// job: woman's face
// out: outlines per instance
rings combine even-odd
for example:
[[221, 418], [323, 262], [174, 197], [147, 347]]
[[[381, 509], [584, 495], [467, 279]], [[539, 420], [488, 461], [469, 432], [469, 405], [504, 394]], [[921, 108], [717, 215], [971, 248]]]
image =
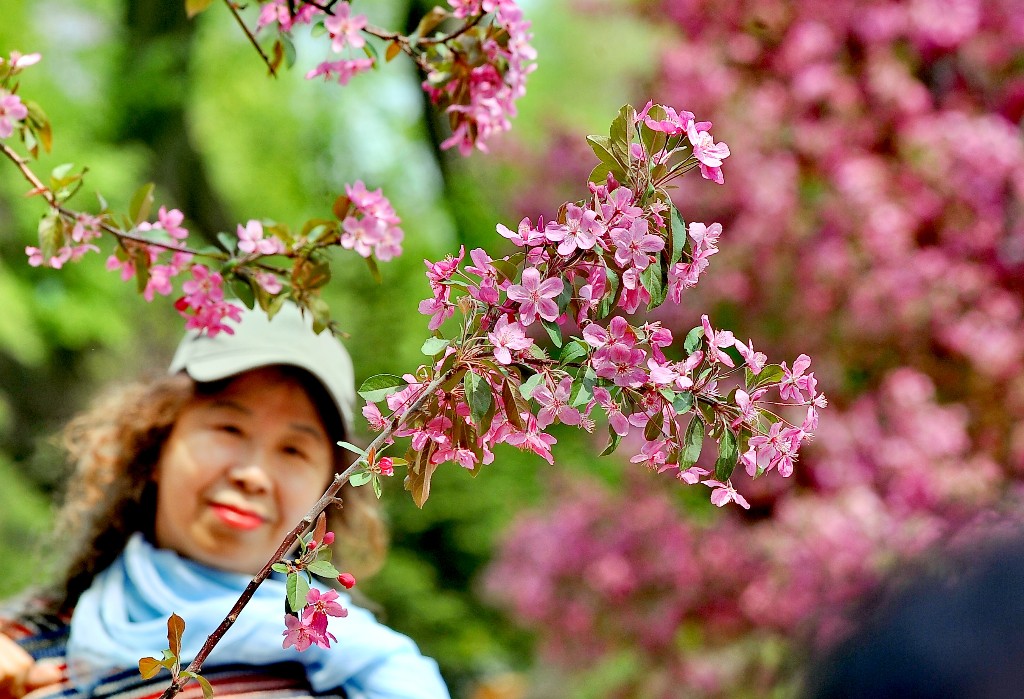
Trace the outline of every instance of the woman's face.
[[218, 394], [193, 398], [183, 409], [162, 449], [156, 470], [157, 496], [155, 533], [156, 544], [214, 568], [255, 574], [324, 491], [333, 473], [333, 448], [314, 405], [298, 382], [272, 367], [243, 373]]

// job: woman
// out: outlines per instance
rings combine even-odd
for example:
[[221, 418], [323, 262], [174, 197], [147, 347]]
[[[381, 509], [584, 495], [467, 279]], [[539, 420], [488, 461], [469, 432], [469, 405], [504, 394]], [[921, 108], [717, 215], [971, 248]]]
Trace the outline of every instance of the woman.
[[[350, 460], [335, 443], [351, 431], [355, 396], [351, 361], [342, 346], [328, 334], [315, 335], [297, 308], [288, 303], [271, 321], [260, 311], [246, 312], [233, 334], [189, 335], [180, 344], [167, 377], [115, 391], [69, 425], [66, 441], [75, 467], [58, 523], [69, 553], [56, 583], [24, 600], [15, 616], [0, 624], [0, 699], [53, 696], [156, 696], [169, 683], [167, 674], [145, 681], [139, 676], [137, 661], [167, 648], [166, 620], [173, 612], [185, 619], [182, 666], [192, 658], [247, 583]], [[376, 622], [368, 611], [350, 605], [347, 617], [331, 622], [336, 643], [316, 645], [302, 654], [283, 646], [284, 581], [267, 580], [208, 659], [203, 672], [219, 696], [255, 693], [277, 698], [330, 694], [356, 699], [432, 699], [449, 697], [434, 662], [422, 656], [412, 641]], [[336, 533], [334, 564], [363, 576], [379, 567], [385, 541], [372, 492], [347, 486], [342, 492], [344, 507], [330, 510], [329, 528]], [[194, 682], [184, 693], [198, 694]]]

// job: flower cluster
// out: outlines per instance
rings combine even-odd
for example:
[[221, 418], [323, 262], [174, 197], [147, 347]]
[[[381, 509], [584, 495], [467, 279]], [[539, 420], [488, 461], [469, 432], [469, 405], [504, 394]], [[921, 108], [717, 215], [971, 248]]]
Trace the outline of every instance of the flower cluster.
[[[387, 61], [402, 52], [407, 53], [427, 76], [421, 85], [433, 102], [448, 115], [453, 134], [440, 145], [444, 149], [455, 147], [466, 156], [476, 148], [486, 151], [486, 140], [497, 133], [508, 130], [516, 111], [515, 102], [525, 94], [526, 77], [535, 69], [536, 52], [531, 45], [530, 25], [514, 0], [450, 0], [451, 12], [435, 6], [409, 37], [370, 26], [365, 15], [353, 13], [351, 3], [343, 0], [326, 6], [302, 0], [263, 0], [256, 31], [276, 28], [275, 59], [268, 59], [275, 69], [285, 54], [295, 52], [290, 34], [296, 25], [312, 25], [322, 28], [330, 42], [328, 59], [320, 62], [305, 75], [307, 79], [319, 78], [345, 85], [355, 76], [377, 65], [377, 52], [366, 40], [369, 35], [387, 42]], [[435, 31], [438, 27], [452, 25], [456, 27], [446, 34]], [[354, 50], [365, 55], [353, 56]]]
[[405, 235], [399, 225], [401, 221], [380, 189], [369, 192], [362, 181], [357, 181], [352, 185], [346, 185], [345, 190], [352, 209], [338, 216], [343, 219], [340, 245], [347, 249], [353, 249], [364, 258], [374, 256], [382, 261], [387, 261], [401, 254], [401, 243]]
[[13, 78], [23, 69], [37, 63], [40, 59], [40, 54], [36, 53], [25, 55], [13, 51], [6, 61], [0, 56], [0, 140], [7, 139], [20, 129], [24, 122], [29, 116], [29, 108], [15, 92], [18, 86], [13, 84]]
[[[661, 304], [671, 292], [670, 271], [679, 267], [704, 269], [722, 227], [684, 223], [668, 196], [667, 183], [686, 171], [699, 168], [706, 179], [722, 179], [707, 164], [692, 134], [710, 134], [708, 122], [697, 128], [692, 114], [649, 104], [639, 113], [623, 107], [607, 138], [589, 138], [602, 162], [593, 171], [588, 198], [563, 205], [555, 220], [521, 221], [516, 231], [499, 224], [497, 231], [520, 249], [496, 260], [480, 248], [470, 251], [471, 264], [461, 268], [465, 252], [426, 265], [432, 295], [419, 305], [435, 332], [462, 309], [461, 338], [431, 337], [423, 348], [435, 361], [404, 377], [372, 377], [360, 388], [377, 428], [387, 425], [375, 403], [383, 399], [391, 415], [402, 416], [414, 399], [426, 402], [413, 417], [401, 420], [393, 436], [410, 438], [408, 486], [419, 504], [427, 497], [431, 474], [440, 463], [453, 462], [473, 471], [493, 460], [493, 446], [503, 442], [535, 453], [550, 462], [555, 437], [545, 431], [556, 422], [594, 431], [596, 410], [607, 416], [611, 452], [627, 434], [642, 434], [640, 453], [631, 460], [689, 483], [707, 482], [715, 504], [746, 503], [729, 481], [738, 462], [755, 478], [773, 469], [790, 476], [799, 447], [817, 425], [817, 410], [825, 405], [803, 354], [792, 366], [766, 364], [766, 357], [703, 319], [678, 346], [671, 331], [657, 322], [630, 323], [622, 314]], [[806, 407], [803, 422], [794, 424], [764, 406], [766, 394], [776, 389], [779, 401]], [[697, 465], [707, 434], [718, 444], [713, 470]], [[529, 334], [542, 327], [560, 349], [557, 359], [548, 355]], [[563, 329], [580, 333], [565, 342]], [[728, 148], [719, 143], [718, 156], [727, 157]]]
[[[721, 249], [728, 272], [709, 276], [689, 297], [694, 306], [720, 308], [744, 334], [783, 328], [761, 350], [795, 356], [806, 350], [840, 411], [820, 427], [814, 448], [802, 452], [798, 480], [783, 489], [775, 471], [741, 491], [759, 515], [732, 523], [735, 542], [762, 537], [766, 556], [763, 577], [738, 564], [720, 589], [743, 596], [747, 621], [715, 651], [723, 626], [716, 617], [688, 617], [679, 635], [706, 639], [686, 656], [705, 659], [681, 686], [693, 696], [734, 696], [783, 684], [801, 650], [792, 648], [794, 633], [821, 617], [823, 631], [848, 600], [870, 589], [884, 572], [974, 516], [999, 507], [1001, 493], [1019, 490], [1024, 458], [1024, 255], [1024, 224], [1019, 205], [1024, 187], [1024, 83], [1020, 70], [1024, 41], [1016, 5], [1008, 0], [837, 2], [802, 0], [777, 13], [770, 5], [732, 1], [710, 5], [663, 0], [624, 10], [641, 15], [669, 31], [653, 81], [662, 94], [728, 127], [730, 186], [698, 192], [694, 182], [681, 182], [676, 201], [692, 202], [691, 217], [723, 223], [730, 243]], [[579, 164], [585, 149], [556, 144], [542, 162], [531, 162], [513, 205], [533, 214], [557, 204], [550, 194], [585, 172]], [[650, 652], [655, 668], [640, 670], [630, 686], [642, 695], [651, 675], [674, 672], [679, 656]], [[731, 558], [735, 552], [718, 538], [697, 543], [701, 559]], [[592, 610], [596, 618], [627, 618], [635, 608], [609, 602]], [[754, 691], [744, 663], [778, 656], [784, 664], [760, 669]], [[627, 499], [610, 504], [625, 522], [645, 515]], [[674, 327], [687, 320], [671, 311], [658, 317]], [[587, 3], [606, 12], [622, 11], [622, 3]], [[602, 662], [594, 655], [584, 674]]]
[[643, 696], [734, 696], [738, 686], [766, 695], [779, 679], [772, 655], [755, 650], [785, 643], [828, 641], [849, 624], [842, 610], [878, 583], [884, 562], [920, 555], [938, 542], [964, 532], [975, 545], [980, 531], [971, 513], [996, 504], [1000, 481], [996, 464], [971, 456], [965, 410], [937, 404], [934, 385], [920, 372], [900, 370], [887, 375], [877, 398], [868, 396], [821, 425], [817, 449], [824, 453], [803, 465], [807, 477], [821, 485], [816, 492], [782, 487], [778, 475], [761, 480], [750, 496], [762, 509], [775, 498], [774, 517], [747, 519], [734, 510], [710, 521], [680, 516], [670, 497], [651, 483], [636, 483], [623, 494], [588, 485], [557, 495], [557, 505], [522, 514], [508, 534], [485, 578], [489, 595], [525, 625], [540, 631], [540, 653], [547, 662], [584, 673], [610, 654], [642, 647], [645, 651], [636, 670], [636, 686], [672, 688]]
[[478, 16], [482, 13], [492, 13], [493, 21], [488, 25], [478, 25], [447, 44], [447, 51], [428, 52], [429, 69], [423, 87], [433, 102], [443, 108], [448, 115], [453, 134], [440, 145], [443, 149], [457, 147], [462, 155], [469, 155], [474, 147], [486, 151], [485, 141], [495, 134], [510, 129], [509, 120], [516, 115], [515, 102], [524, 95], [527, 75], [535, 69], [536, 52], [531, 45], [530, 23], [523, 18], [522, 11], [513, 0], [453, 1], [455, 16], [465, 18]]
[[349, 611], [342, 605], [343, 600], [336, 590], [323, 590], [309, 586], [313, 581], [312, 574], [322, 577], [332, 579], [345, 588], [350, 590], [355, 584], [355, 578], [350, 574], [337, 571], [331, 563], [332, 554], [331, 547], [335, 538], [334, 533], [326, 530], [326, 516], [321, 513], [312, 532], [299, 539], [299, 557], [293, 560], [281, 561], [273, 565], [273, 571], [287, 575], [287, 605], [289, 612], [285, 614], [282, 647], [294, 646], [300, 653], [314, 645], [329, 649], [331, 642], [338, 640], [328, 629], [329, 617], [345, 618]]
[[[45, 184], [28, 166], [28, 160], [4, 144], [2, 152], [33, 186], [28, 195], [41, 196], [50, 208], [38, 226], [39, 244], [24, 248], [30, 265], [58, 269], [90, 252], [101, 252], [97, 244], [105, 234], [118, 241], [105, 266], [126, 280], [137, 279], [139, 290], [147, 301], [174, 293], [176, 277], [185, 276], [175, 308], [186, 320], [186, 327], [208, 333], [233, 332], [231, 323], [240, 319], [241, 306], [229, 300], [227, 289], [250, 308], [257, 304], [268, 313], [287, 296], [312, 312], [317, 331], [330, 326], [329, 308], [316, 295], [330, 277], [325, 249], [335, 245], [358, 251], [379, 278], [374, 256], [385, 261], [401, 254], [402, 231], [399, 218], [381, 190], [370, 191], [358, 180], [334, 204], [335, 221], [318, 218], [307, 222], [298, 233], [281, 224], [253, 219], [237, 227], [236, 235], [217, 234], [221, 249], [191, 247], [183, 211], [159, 207], [156, 222], [148, 219], [154, 200], [152, 184], [144, 185], [132, 196], [129, 214], [115, 217], [100, 196], [102, 209], [97, 215], [70, 209], [67, 202], [82, 188], [84, 172], [76, 172], [71, 164], [56, 167]], [[38, 145], [50, 149], [50, 124], [37, 106], [30, 109], [14, 96], [14, 75], [39, 61], [39, 54], [24, 56], [15, 53], [6, 61], [0, 60], [0, 86], [3, 108], [1, 126], [20, 118], [19, 132], [31, 156], [38, 157]]]

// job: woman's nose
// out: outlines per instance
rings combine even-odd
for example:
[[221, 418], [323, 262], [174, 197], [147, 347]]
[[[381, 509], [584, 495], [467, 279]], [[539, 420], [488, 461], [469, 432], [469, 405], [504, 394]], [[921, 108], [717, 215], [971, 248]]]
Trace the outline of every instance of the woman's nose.
[[269, 491], [271, 484], [271, 480], [267, 470], [266, 457], [259, 452], [255, 451], [229, 469], [228, 478], [233, 485], [246, 493], [257, 494]]

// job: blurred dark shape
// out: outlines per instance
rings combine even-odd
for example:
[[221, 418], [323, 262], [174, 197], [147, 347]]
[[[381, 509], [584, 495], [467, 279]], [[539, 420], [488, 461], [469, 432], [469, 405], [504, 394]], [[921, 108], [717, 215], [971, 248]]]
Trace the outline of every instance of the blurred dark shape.
[[1019, 537], [1010, 545], [986, 548], [986, 552], [942, 566], [941, 573], [932, 573], [895, 585], [875, 603], [858, 629], [813, 668], [807, 682], [807, 699], [992, 699], [1024, 696], [1024, 540]]

